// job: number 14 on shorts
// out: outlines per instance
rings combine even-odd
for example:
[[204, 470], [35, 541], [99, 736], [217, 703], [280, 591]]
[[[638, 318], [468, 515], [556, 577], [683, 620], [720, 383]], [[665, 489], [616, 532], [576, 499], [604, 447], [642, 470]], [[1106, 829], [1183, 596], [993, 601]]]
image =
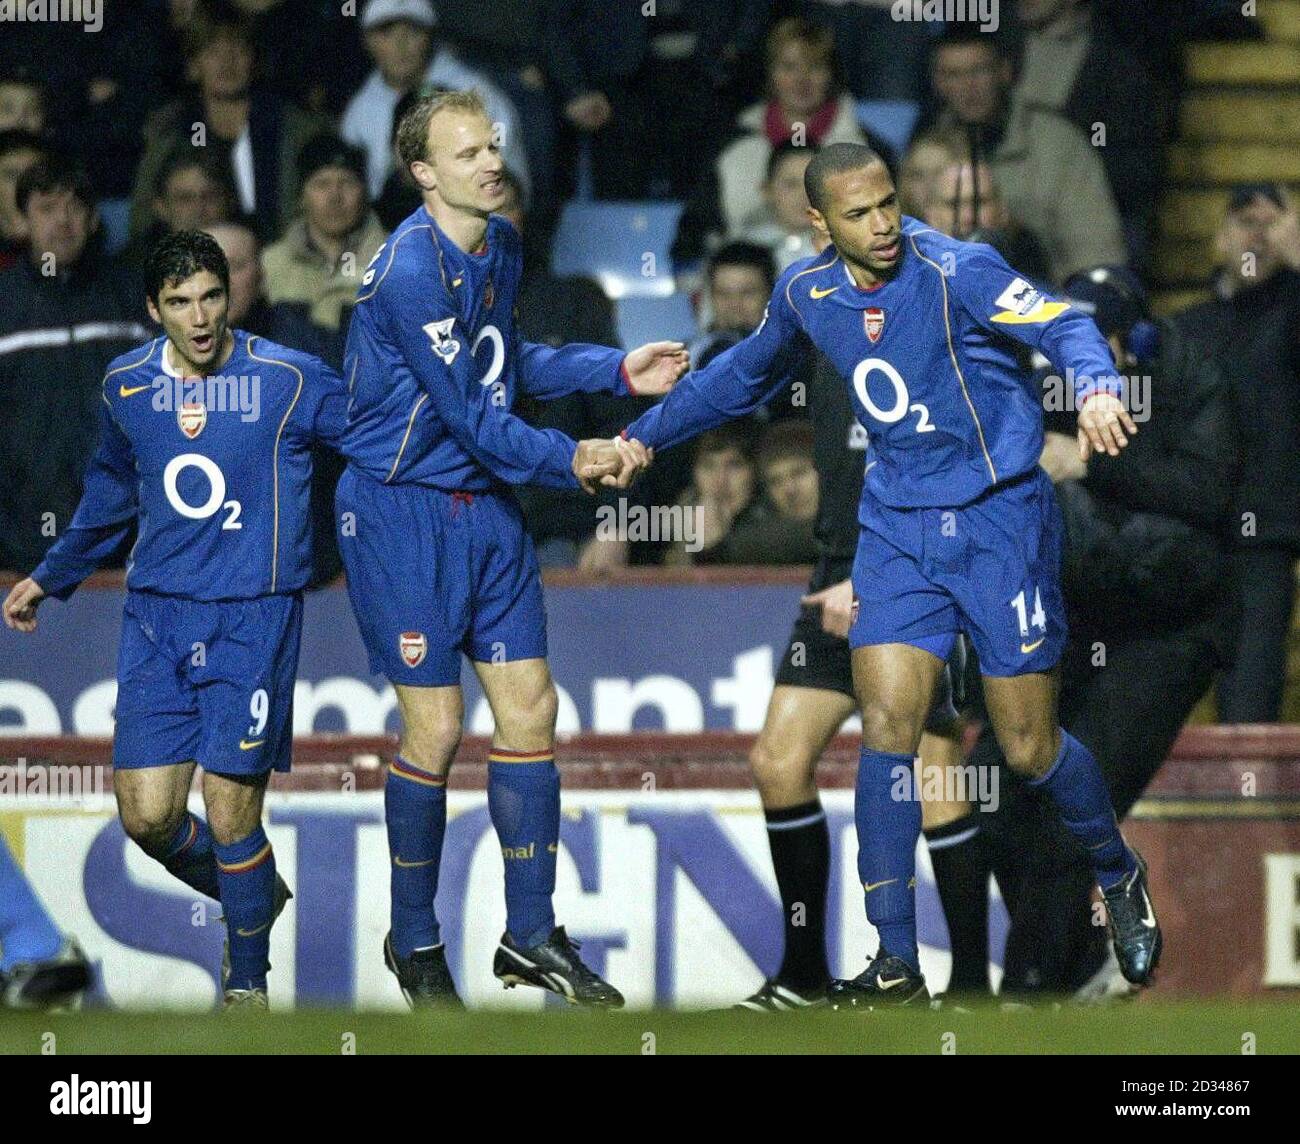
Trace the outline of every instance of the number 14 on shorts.
[[[1037, 586], [1033, 586], [1033, 609], [1032, 614], [1027, 613], [1027, 590], [1023, 590], [1012, 599], [1009, 606], [1015, 611], [1022, 641], [1020, 650], [1024, 654], [1031, 654], [1043, 641], [1046, 634], [1046, 616], [1042, 605], [1040, 591]], [[1031, 627], [1038, 629], [1039, 634], [1037, 640], [1031, 640]]]

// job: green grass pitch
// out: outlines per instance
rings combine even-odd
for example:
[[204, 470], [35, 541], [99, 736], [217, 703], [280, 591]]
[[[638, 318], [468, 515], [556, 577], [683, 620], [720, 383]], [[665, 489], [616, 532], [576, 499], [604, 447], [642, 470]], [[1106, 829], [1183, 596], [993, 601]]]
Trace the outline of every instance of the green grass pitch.
[[402, 1054], [580, 1053], [617, 1054], [765, 1053], [834, 1054], [1109, 1054], [1242, 1054], [1245, 1045], [1260, 1055], [1300, 1053], [1300, 1013], [1294, 1005], [1217, 1001], [1189, 1003], [1138, 1002], [1106, 1008], [1050, 1007], [1008, 1012], [989, 1005], [968, 1012], [917, 1010], [855, 1014], [822, 1013], [797, 1015], [653, 1011], [613, 1014], [567, 1011], [526, 1016], [498, 1011], [461, 1014], [356, 1013], [327, 1010], [304, 1010], [229, 1018], [219, 1014], [86, 1012], [55, 1015], [0, 1012], [0, 1054], [39, 1053], [53, 1032], [58, 1055], [115, 1053]]

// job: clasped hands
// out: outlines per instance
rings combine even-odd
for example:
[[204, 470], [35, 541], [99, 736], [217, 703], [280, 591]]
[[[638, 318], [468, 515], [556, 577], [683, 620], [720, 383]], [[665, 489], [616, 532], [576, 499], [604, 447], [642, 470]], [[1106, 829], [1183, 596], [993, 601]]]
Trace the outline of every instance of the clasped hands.
[[582, 489], [589, 494], [596, 494], [601, 486], [622, 489], [628, 488], [640, 473], [652, 463], [655, 452], [637, 440], [615, 437], [610, 439], [587, 439], [579, 442], [573, 458], [572, 469]]

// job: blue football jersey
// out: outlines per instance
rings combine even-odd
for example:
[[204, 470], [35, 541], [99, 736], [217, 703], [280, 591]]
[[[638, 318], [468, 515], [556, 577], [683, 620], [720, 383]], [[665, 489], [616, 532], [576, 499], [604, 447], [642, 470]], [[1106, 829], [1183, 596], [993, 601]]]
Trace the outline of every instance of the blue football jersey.
[[1012, 269], [991, 246], [954, 240], [911, 218], [903, 218], [901, 263], [895, 277], [872, 289], [858, 288], [835, 248], [793, 264], [778, 280], [762, 323], [752, 335], [681, 381], [665, 400], [628, 426], [625, 435], [662, 449], [756, 409], [787, 383], [793, 366], [811, 343], [829, 358], [849, 387], [855, 414], [869, 435], [864, 494], [896, 508], [962, 506], [999, 484], [1036, 468], [1043, 448], [1042, 393], [1018, 363], [1010, 338], [1040, 350], [1066, 378], [1072, 369], [1076, 406], [1099, 387], [1123, 396], [1109, 347], [1090, 317], [1041, 291]]
[[311, 449], [317, 442], [339, 448], [346, 425], [347, 392], [340, 376], [316, 358], [235, 329], [233, 353], [212, 378], [180, 379], [165, 352], [165, 336], [114, 360], [103, 381], [100, 445], [85, 475], [83, 495], [70, 526], [53, 544], [33, 576], [49, 595], [64, 599], [118, 547], [136, 519], [139, 533], [127, 565], [127, 588], [204, 601], [247, 599], [304, 588], [311, 573], [310, 513]]
[[497, 483], [577, 487], [571, 465], [576, 444], [559, 430], [536, 430], [510, 412], [518, 391], [546, 400], [576, 391], [627, 393], [622, 350], [581, 344], [553, 347], [518, 342], [513, 316], [523, 260], [519, 235], [505, 218], [491, 216], [481, 250], [466, 254], [443, 233], [422, 205], [395, 230], [364, 273], [345, 351], [344, 372], [351, 396], [345, 449], [353, 466], [378, 482], [428, 485], [450, 491], [482, 491]]

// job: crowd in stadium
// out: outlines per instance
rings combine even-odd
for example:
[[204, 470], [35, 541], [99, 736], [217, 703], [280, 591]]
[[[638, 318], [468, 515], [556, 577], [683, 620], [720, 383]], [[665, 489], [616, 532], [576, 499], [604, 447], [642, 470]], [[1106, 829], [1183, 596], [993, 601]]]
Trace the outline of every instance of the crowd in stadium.
[[[1179, 92], [1176, 51], [1186, 36], [1251, 36], [1235, 3], [1128, 4], [1113, 0], [1019, 0], [1001, 5], [1000, 28], [894, 20], [885, 0], [656, 0], [650, 19], [630, 0], [370, 0], [355, 6], [306, 0], [159, 0], [106, 6], [104, 29], [16, 23], [6, 29], [0, 103], [0, 568], [29, 573], [75, 509], [95, 442], [96, 408], [105, 364], [151, 333], [137, 274], [153, 242], [171, 230], [209, 229], [231, 263], [231, 324], [340, 364], [357, 282], [390, 230], [420, 204], [417, 190], [395, 162], [393, 132], [405, 106], [427, 89], [477, 87], [497, 125], [510, 176], [509, 214], [529, 252], [519, 306], [519, 330], [529, 341], [636, 345], [653, 337], [685, 337], [697, 366], [757, 328], [776, 275], [814, 250], [802, 173], [822, 144], [866, 141], [896, 169], [905, 211], [948, 233], [991, 243], [1025, 276], [1090, 308], [1123, 369], [1150, 377], [1144, 430], [1123, 456], [1077, 460], [1068, 410], [1051, 422], [1042, 463], [1057, 485], [1070, 539], [1065, 572], [1079, 660], [1063, 713], [1113, 711], [1121, 693], [1133, 720], [1113, 734], [1164, 741], [1220, 670], [1219, 717], [1231, 722], [1279, 718], [1300, 540], [1300, 223], [1284, 186], [1239, 184], [1221, 220], [1204, 303], [1157, 320], [1147, 303], [1155, 213]], [[630, 495], [640, 503], [699, 506], [700, 543], [609, 541], [595, 535], [599, 500], [556, 490], [521, 490], [542, 565], [610, 573], [627, 564], [806, 564], [818, 559], [819, 488], [806, 395], [818, 363], [808, 361], [808, 376], [759, 414], [664, 454]], [[663, 205], [628, 242], [665, 255], [651, 273], [667, 282], [661, 308], [638, 309], [594, 279], [555, 271], [575, 259], [566, 210], [622, 200]], [[581, 437], [617, 433], [651, 402], [584, 393], [523, 411], [531, 421]], [[316, 471], [317, 584], [339, 574], [331, 500], [341, 463], [323, 454]], [[1095, 639], [1112, 647], [1108, 673], [1086, 662]]]

